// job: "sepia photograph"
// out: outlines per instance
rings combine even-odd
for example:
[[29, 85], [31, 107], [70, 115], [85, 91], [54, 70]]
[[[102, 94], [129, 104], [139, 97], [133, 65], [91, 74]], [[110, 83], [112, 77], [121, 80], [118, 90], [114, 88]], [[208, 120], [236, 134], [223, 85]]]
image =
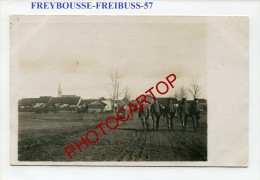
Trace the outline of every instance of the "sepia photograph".
[[208, 51], [209, 38], [208, 18], [196, 17], [116, 16], [36, 16], [14, 15], [10, 17], [11, 59], [11, 89], [12, 119], [11, 124], [13, 137], [12, 142], [12, 149], [16, 162], [40, 162], [44, 164], [55, 162], [85, 162], [91, 166], [91, 162], [100, 162], [100, 166], [108, 162], [125, 162], [135, 162], [131, 165], [147, 165], [151, 162], [155, 165], [164, 166], [172, 162], [208, 162], [208, 113], [210, 109], [208, 105]]

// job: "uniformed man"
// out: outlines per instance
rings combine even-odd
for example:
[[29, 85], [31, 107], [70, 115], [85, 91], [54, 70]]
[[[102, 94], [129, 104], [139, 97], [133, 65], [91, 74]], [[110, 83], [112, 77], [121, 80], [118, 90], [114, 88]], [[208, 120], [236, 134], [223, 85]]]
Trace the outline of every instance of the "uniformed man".
[[191, 112], [190, 114], [192, 118], [195, 125], [196, 130], [197, 132], [197, 128], [199, 124], [200, 115], [201, 107], [197, 98], [194, 98], [194, 100], [192, 104], [191, 105]]
[[190, 105], [187, 103], [186, 98], [182, 98], [182, 101], [179, 107], [179, 114], [181, 121], [181, 123], [183, 131], [186, 131], [187, 120], [189, 116], [190, 112]]
[[[160, 103], [158, 103], [158, 100], [155, 100], [153, 104], [151, 106], [151, 113], [153, 118], [153, 130], [154, 128], [154, 124], [156, 125], [155, 130], [158, 131], [159, 127], [159, 123], [160, 117], [162, 114], [162, 107]], [[154, 121], [155, 121], [157, 122], [154, 123]]]
[[142, 104], [143, 108], [139, 111], [138, 116], [142, 123], [143, 129], [144, 130], [146, 129], [148, 132], [149, 126], [148, 120], [149, 116], [149, 108], [148, 104], [144, 103]]
[[167, 121], [168, 130], [173, 130], [173, 119], [174, 117], [176, 112], [176, 108], [172, 100], [170, 100], [168, 105], [167, 108], [167, 113], [166, 117]]

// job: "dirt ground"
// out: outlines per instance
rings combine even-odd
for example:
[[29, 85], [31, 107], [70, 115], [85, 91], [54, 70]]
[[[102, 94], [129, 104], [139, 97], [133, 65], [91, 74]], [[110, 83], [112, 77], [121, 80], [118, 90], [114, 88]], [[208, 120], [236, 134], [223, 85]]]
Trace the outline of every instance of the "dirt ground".
[[74, 159], [70, 159], [65, 152], [64, 148], [75, 141], [80, 142], [80, 136], [84, 136], [87, 131], [94, 128], [98, 123], [105, 120], [108, 114], [98, 114], [95, 120], [93, 114], [81, 114], [68, 112], [53, 114], [51, 113], [45, 114], [25, 113], [19, 113], [18, 159], [21, 161], [207, 161], [207, 113], [201, 115], [200, 125], [197, 132], [194, 132], [191, 119], [189, 118], [186, 133], [181, 130], [180, 118], [175, 117], [174, 122], [174, 127], [173, 131], [168, 131], [166, 125], [166, 121], [163, 117], [160, 120], [159, 132], [151, 131], [152, 123], [151, 117], [149, 118], [150, 126], [150, 130], [143, 132], [141, 121], [137, 118], [137, 114], [131, 119], [125, 123], [121, 123], [117, 129], [112, 131], [104, 128], [108, 135], [104, 136], [99, 132], [101, 136], [97, 144], [91, 144], [88, 148], [82, 145], [82, 153], [76, 150], [72, 155]]

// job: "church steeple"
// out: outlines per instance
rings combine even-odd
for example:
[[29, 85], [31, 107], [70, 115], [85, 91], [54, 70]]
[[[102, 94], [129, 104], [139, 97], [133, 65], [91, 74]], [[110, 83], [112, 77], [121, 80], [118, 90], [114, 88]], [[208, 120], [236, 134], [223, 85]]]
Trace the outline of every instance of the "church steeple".
[[59, 81], [58, 93], [58, 97], [61, 97], [62, 95], [62, 91], [61, 86]]

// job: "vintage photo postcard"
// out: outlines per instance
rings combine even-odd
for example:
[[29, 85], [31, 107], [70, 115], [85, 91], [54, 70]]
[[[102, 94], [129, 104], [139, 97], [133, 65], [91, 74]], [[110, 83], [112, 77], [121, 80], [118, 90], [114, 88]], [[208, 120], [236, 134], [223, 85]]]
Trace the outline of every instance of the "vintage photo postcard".
[[70, 165], [157, 166], [247, 166], [248, 156], [248, 17], [215, 17], [115, 16], [38, 16], [14, 15], [10, 18], [10, 43], [11, 135], [11, 165]]

